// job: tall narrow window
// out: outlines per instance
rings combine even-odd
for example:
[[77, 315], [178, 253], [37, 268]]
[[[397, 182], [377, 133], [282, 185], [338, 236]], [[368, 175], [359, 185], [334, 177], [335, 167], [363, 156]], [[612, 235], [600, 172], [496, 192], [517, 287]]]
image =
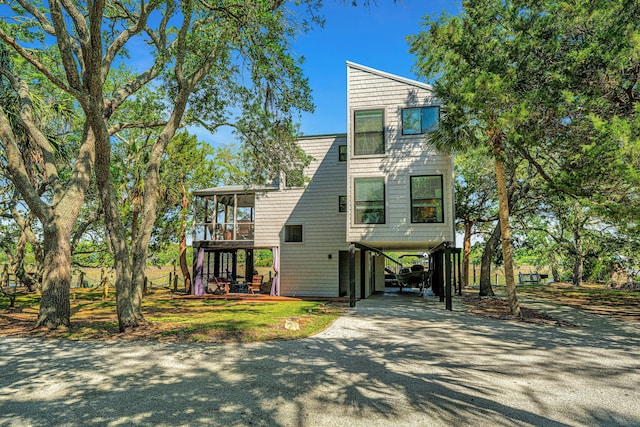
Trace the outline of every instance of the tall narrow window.
[[347, 161], [347, 146], [345, 145], [340, 145], [339, 148], [339, 159], [337, 159], [341, 162]]
[[347, 211], [347, 196], [345, 195], [341, 195], [339, 196], [338, 205], [338, 212], [343, 213]]
[[434, 175], [430, 176], [411, 176], [411, 219], [412, 223], [440, 223], [444, 222], [443, 215], [443, 180], [441, 175]]
[[402, 110], [402, 131], [403, 135], [412, 135], [425, 133], [432, 129], [438, 122], [439, 118], [439, 106], [434, 106], [432, 107], [408, 108]]
[[356, 111], [354, 117], [354, 155], [383, 154], [385, 149], [384, 144], [384, 118], [383, 109], [378, 110]]
[[298, 224], [294, 225], [290, 225], [286, 224], [284, 231], [284, 242], [303, 242], [303, 226]]
[[384, 178], [359, 178], [355, 180], [355, 216], [354, 221], [358, 224], [381, 224], [385, 223], [385, 191]]

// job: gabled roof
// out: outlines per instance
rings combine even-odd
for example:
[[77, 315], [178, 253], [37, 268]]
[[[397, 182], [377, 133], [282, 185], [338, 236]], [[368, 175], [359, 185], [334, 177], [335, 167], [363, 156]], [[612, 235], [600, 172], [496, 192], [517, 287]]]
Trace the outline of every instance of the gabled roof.
[[390, 79], [395, 80], [402, 83], [415, 86], [422, 89], [433, 90], [433, 86], [429, 84], [410, 79], [364, 66], [350, 61], [346, 61], [347, 67], [353, 68], [380, 76], [386, 78]]

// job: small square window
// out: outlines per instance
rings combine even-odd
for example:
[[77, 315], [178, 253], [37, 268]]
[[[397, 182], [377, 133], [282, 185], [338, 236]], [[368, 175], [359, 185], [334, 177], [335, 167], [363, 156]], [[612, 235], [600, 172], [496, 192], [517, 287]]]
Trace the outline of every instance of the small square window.
[[347, 146], [345, 145], [340, 145], [339, 148], [339, 160], [340, 162], [347, 161]]
[[438, 123], [439, 117], [439, 109], [438, 105], [433, 107], [407, 108], [402, 110], [402, 125], [403, 129], [402, 131], [403, 135], [410, 135], [423, 134], [429, 131]]
[[303, 225], [285, 225], [285, 230], [284, 242], [303, 242]]
[[338, 212], [343, 213], [347, 211], [347, 197], [348, 196], [344, 195], [339, 196]]

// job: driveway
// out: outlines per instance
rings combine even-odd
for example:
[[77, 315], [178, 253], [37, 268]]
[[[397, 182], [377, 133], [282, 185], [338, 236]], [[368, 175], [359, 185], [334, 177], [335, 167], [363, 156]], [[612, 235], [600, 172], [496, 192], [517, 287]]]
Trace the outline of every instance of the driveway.
[[450, 312], [434, 299], [398, 297], [372, 297], [362, 301], [321, 334], [304, 340], [230, 345], [183, 345], [144, 343], [48, 341], [0, 337], [0, 426], [121, 426], [142, 425], [167, 426], [447, 426], [454, 425], [527, 426], [640, 426], [640, 329], [628, 325], [553, 306], [546, 307], [580, 326], [554, 327], [488, 319], [464, 312], [454, 299], [454, 312]]

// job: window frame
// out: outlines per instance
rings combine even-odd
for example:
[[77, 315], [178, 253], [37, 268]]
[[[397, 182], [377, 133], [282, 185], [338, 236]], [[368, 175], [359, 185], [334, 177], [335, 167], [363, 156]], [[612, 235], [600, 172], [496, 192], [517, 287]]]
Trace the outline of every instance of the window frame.
[[[385, 130], [386, 130], [385, 123], [385, 108], [370, 108], [372, 109], [355, 110], [353, 113], [353, 156], [377, 156], [384, 155], [386, 151]], [[373, 131], [366, 131], [358, 132], [357, 130], [358, 126], [358, 114], [363, 113], [372, 113], [375, 112], [381, 112], [381, 129]], [[380, 152], [359, 152], [358, 147], [358, 136], [376, 135], [379, 134], [381, 138], [380, 146], [381, 150]]]
[[338, 213], [345, 213], [347, 212], [348, 200], [346, 195], [339, 195], [338, 198]]
[[[410, 213], [411, 224], [441, 224], [445, 223], [444, 192], [444, 180], [442, 174], [436, 174], [432, 175], [414, 175], [410, 176]], [[435, 196], [428, 199], [420, 199], [414, 198], [414, 178], [439, 178], [439, 183], [440, 197]], [[415, 209], [424, 208], [430, 208], [432, 207], [436, 210], [433, 216], [436, 219], [432, 221], [424, 220], [416, 220], [420, 217], [414, 212]], [[423, 205], [428, 200], [432, 200], [434, 206], [415, 206], [418, 200], [423, 200]], [[425, 214], [421, 219], [428, 218]], [[439, 213], [442, 219], [438, 220]]]
[[[359, 177], [354, 179], [353, 187], [354, 191], [353, 204], [353, 223], [357, 225], [375, 225], [386, 224], [386, 183], [384, 177]], [[375, 181], [373, 180], [382, 182], [382, 200], [358, 200], [358, 182], [369, 181]], [[366, 222], [358, 219], [360, 211], [364, 209], [374, 209], [372, 208], [367, 208], [367, 204], [378, 203], [382, 202], [382, 208], [381, 221], [375, 222]], [[370, 213], [375, 213], [375, 211]], [[364, 214], [362, 216], [364, 219]]]
[[344, 144], [338, 146], [338, 161], [341, 162], [346, 162], [348, 158], [348, 149], [346, 144]]
[[[430, 130], [439, 122], [440, 118], [440, 105], [429, 105], [431, 106], [426, 106], [410, 107], [402, 108], [401, 115], [402, 135], [405, 136], [421, 135], [426, 133]], [[419, 122], [420, 124], [420, 130], [417, 132], [407, 132], [407, 126], [405, 126], [405, 112], [416, 111], [416, 110], [420, 112]], [[423, 114], [425, 110], [429, 110], [432, 109], [437, 109], [437, 118], [435, 124], [432, 124], [427, 127], [424, 127], [423, 120]]]
[[[304, 225], [300, 223], [293, 223], [289, 224], [284, 224], [283, 233], [283, 243], [304, 243]], [[289, 231], [294, 227], [299, 227], [300, 231], [299, 233], [300, 237], [300, 240], [291, 240], [291, 237], [298, 237], [296, 236], [291, 236]]]

